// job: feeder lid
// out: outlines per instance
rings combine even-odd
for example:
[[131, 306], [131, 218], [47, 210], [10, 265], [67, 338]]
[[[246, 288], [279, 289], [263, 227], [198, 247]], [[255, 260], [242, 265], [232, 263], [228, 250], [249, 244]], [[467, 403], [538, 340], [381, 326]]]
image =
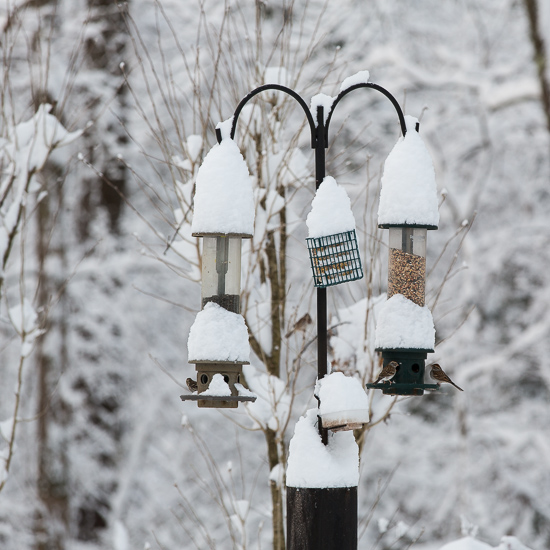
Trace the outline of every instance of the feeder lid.
[[437, 191], [434, 167], [429, 153], [422, 139], [416, 129], [417, 119], [406, 115], [405, 120], [407, 128], [406, 136], [400, 138], [385, 161], [378, 213], [378, 221], [379, 227], [403, 226], [422, 227], [430, 229], [437, 229], [439, 218]]
[[192, 227], [192, 232], [194, 236], [217, 235], [242, 236], [251, 237], [254, 232], [255, 205], [251, 178], [245, 161], [236, 143], [231, 139], [227, 137], [208, 152], [197, 174]]
[[190, 330], [188, 341], [188, 359], [190, 363], [217, 362], [248, 363], [250, 358], [250, 348], [247, 328], [243, 316], [229, 311], [213, 302], [208, 302], [197, 315], [195, 321]]
[[380, 309], [377, 320], [375, 335], [375, 348], [384, 349], [404, 349], [433, 350], [435, 343], [435, 329], [432, 314], [428, 307], [421, 307], [400, 294], [395, 294], [384, 303]]

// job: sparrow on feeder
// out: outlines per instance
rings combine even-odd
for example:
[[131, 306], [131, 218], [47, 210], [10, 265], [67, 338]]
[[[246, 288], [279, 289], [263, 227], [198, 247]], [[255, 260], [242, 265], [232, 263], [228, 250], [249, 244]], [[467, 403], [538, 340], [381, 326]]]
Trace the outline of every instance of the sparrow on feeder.
[[391, 380], [396, 373], [399, 365], [398, 361], [391, 361], [385, 366], [384, 366], [377, 379], [375, 383], [377, 384], [381, 382], [391, 382]]
[[435, 380], [439, 383], [448, 383], [452, 385], [458, 389], [458, 390], [463, 391], [463, 389], [456, 385], [441, 368], [439, 364], [435, 363], [431, 365], [431, 369], [430, 376], [434, 381]]

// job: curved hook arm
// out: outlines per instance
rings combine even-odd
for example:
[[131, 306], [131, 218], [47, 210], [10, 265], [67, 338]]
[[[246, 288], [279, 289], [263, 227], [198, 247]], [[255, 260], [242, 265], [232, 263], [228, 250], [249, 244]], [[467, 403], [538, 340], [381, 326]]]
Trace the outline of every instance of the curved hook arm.
[[[245, 104], [256, 95], [265, 90], [276, 90], [284, 92], [296, 99], [303, 109], [306, 115], [310, 128], [311, 133], [312, 147], [314, 146], [316, 139], [316, 128], [314, 120], [309, 108], [309, 107], [302, 97], [291, 89], [285, 86], [277, 84], [267, 84], [259, 87], [250, 92], [247, 96], [243, 98], [237, 107], [233, 116], [233, 117], [230, 135], [231, 139], [234, 139], [237, 120]], [[221, 141], [221, 135], [218, 135], [218, 141]]]
[[332, 104], [330, 112], [329, 112], [325, 126], [326, 137], [325, 142], [328, 142], [328, 129], [332, 115], [336, 106], [342, 98], [352, 91], [359, 88], [371, 88], [380, 92], [390, 100], [394, 107], [398, 115], [402, 133], [404, 137], [407, 130], [403, 112], [399, 104], [393, 95], [384, 88], [374, 83], [366, 82], [368, 83], [361, 83], [351, 86], [340, 93], [335, 99]]

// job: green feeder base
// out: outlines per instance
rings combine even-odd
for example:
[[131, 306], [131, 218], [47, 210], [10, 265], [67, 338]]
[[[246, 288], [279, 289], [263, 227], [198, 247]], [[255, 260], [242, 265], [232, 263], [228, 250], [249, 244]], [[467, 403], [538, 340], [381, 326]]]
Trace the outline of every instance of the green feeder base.
[[438, 384], [424, 384], [425, 362], [428, 353], [433, 352], [433, 350], [418, 349], [376, 349], [382, 353], [384, 368], [389, 362], [394, 361], [399, 364], [396, 373], [391, 380], [378, 383], [370, 383], [366, 385], [367, 389], [381, 389], [385, 395], [423, 395], [424, 391], [436, 391], [440, 389]]

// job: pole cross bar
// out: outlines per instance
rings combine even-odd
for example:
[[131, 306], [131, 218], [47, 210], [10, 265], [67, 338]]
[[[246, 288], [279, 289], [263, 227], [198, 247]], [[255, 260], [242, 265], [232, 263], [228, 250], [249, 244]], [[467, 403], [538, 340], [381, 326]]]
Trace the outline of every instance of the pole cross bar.
[[[236, 109], [233, 116], [230, 134], [231, 139], [234, 139], [238, 119], [242, 110], [249, 100], [264, 91], [271, 90], [282, 91], [296, 99], [302, 108], [306, 116], [310, 128], [311, 138], [311, 147], [315, 149], [319, 142], [318, 133], [318, 128], [316, 125], [310, 109], [304, 99], [296, 92], [290, 88], [283, 85], [275, 84], [265, 84], [254, 89], [241, 100]], [[324, 147], [328, 149], [328, 131], [331, 119], [334, 111], [339, 102], [348, 94], [352, 91], [361, 88], [370, 88], [378, 91], [388, 98], [396, 110], [403, 136], [405, 136], [407, 130], [405, 120], [404, 114], [396, 98], [387, 90], [381, 86], [371, 82], [354, 84], [341, 92], [334, 99], [324, 125]], [[221, 132], [217, 129], [217, 141], [221, 142], [222, 137]], [[318, 116], [318, 125], [320, 120]]]

